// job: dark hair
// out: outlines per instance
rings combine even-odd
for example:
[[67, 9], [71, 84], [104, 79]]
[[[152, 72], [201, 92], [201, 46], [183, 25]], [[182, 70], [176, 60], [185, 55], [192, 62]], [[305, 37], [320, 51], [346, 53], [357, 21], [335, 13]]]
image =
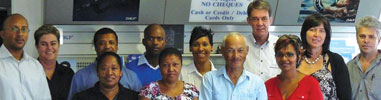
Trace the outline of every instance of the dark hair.
[[300, 61], [299, 55], [302, 53], [300, 52], [301, 46], [301, 40], [295, 35], [284, 35], [280, 36], [276, 43], [274, 48], [275, 54], [276, 56], [277, 54], [281, 49], [287, 47], [290, 43], [293, 46], [296, 53], [297, 59], [298, 60], [297, 63], [296, 67], [298, 67], [300, 63], [299, 59]]
[[42, 25], [42, 26], [38, 28], [35, 32], [34, 37], [35, 41], [35, 45], [38, 45], [40, 38], [44, 35], [51, 34], [55, 35], [59, 43], [60, 41], [60, 36], [59, 32], [57, 28], [51, 25]]
[[323, 16], [319, 14], [312, 14], [305, 19], [301, 29], [301, 33], [300, 34], [302, 42], [303, 48], [304, 50], [305, 48], [304, 55], [305, 56], [309, 58], [311, 56], [310, 49], [311, 49], [308, 43], [307, 44], [306, 35], [308, 30], [313, 27], [319, 26], [321, 23], [322, 25], [323, 23], [326, 34], [326, 35], [322, 48], [322, 54], [327, 54], [325, 53], [329, 52], [329, 48], [331, 37], [331, 27], [329, 22], [326, 17]]
[[197, 27], [194, 27], [191, 33], [191, 36], [189, 41], [190, 45], [190, 47], [192, 46], [193, 42], [197, 41], [196, 40], [205, 36], [207, 36], [209, 40], [209, 42], [213, 47], [213, 34], [211, 30], [210, 29], [208, 30], [200, 26], [195, 26]]
[[113, 52], [106, 52], [102, 53], [98, 58], [97, 56], [97, 62], [96, 67], [97, 73], [99, 68], [99, 67], [102, 62], [107, 56], [111, 56], [115, 58], [116, 58], [117, 61], [119, 65], [121, 71], [122, 69], [122, 63], [119, 55]]
[[162, 63], [162, 62], [165, 58], [166, 57], [170, 55], [174, 55], [180, 58], [180, 60], [182, 65], [182, 56], [180, 51], [175, 48], [169, 47], [170, 48], [165, 48], [159, 55], [159, 64]]
[[256, 0], [252, 2], [248, 5], [247, 11], [249, 18], [251, 15], [251, 11], [255, 9], [258, 9], [267, 10], [270, 17], [272, 13], [271, 6], [266, 0]]
[[118, 42], [118, 37], [115, 31], [109, 28], [105, 28], [107, 27], [103, 28], [102, 28], [95, 32], [93, 39], [93, 45], [96, 46], [96, 42], [97, 42], [100, 35], [108, 34], [111, 33], [115, 36], [117, 44]]

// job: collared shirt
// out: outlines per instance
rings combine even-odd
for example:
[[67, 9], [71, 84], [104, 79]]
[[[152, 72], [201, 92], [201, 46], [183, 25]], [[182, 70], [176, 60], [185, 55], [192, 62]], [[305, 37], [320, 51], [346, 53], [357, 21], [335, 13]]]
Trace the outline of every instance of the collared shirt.
[[50, 100], [51, 98], [50, 92], [46, 78], [46, 76], [42, 66], [37, 60], [31, 57], [24, 51], [21, 60], [16, 60], [7, 49], [5, 46], [1, 46], [3, 47], [0, 47], [0, 100]]
[[381, 100], [381, 51], [378, 51], [378, 55], [377, 57], [371, 64], [365, 72], [363, 70], [360, 61], [360, 54], [347, 63], [351, 84], [352, 90], [352, 99], [357, 100]]
[[267, 94], [265, 85], [262, 79], [256, 75], [244, 70], [243, 71], [237, 82], [235, 86], [233, 84], [226, 72], [226, 70], [225, 65], [217, 70], [206, 73], [203, 78], [201, 91], [200, 94], [200, 100], [267, 100]]
[[277, 41], [278, 37], [270, 35], [269, 36], [268, 40], [263, 44], [261, 45], [257, 44], [255, 38], [254, 40], [254, 36], [252, 34], [246, 37], [246, 42], [249, 47], [249, 51], [245, 61], [244, 68], [248, 71], [257, 75], [266, 81], [267, 80], [278, 75], [281, 71], [278, 67], [276, 62], [274, 49], [276, 41]]
[[[81, 92], [74, 95], [73, 100], [110, 100], [101, 92], [99, 82], [97, 82], [94, 87], [93, 87]], [[138, 93], [129, 89], [125, 88], [120, 84], [119, 85], [119, 90], [117, 94], [112, 100], [137, 100], [138, 98]]]
[[[187, 83], [190, 83], [194, 85], [199, 89], [201, 88], [201, 84], [203, 75], [200, 74], [202, 73], [199, 73], [194, 63], [194, 62], [190, 63], [189, 65], [182, 67], [181, 73], [179, 78], [181, 79], [179, 80], [182, 80]], [[211, 67], [211, 71], [216, 70], [212, 62], [210, 60]]]
[[144, 86], [152, 82], [154, 82], [162, 79], [160, 71], [159, 66], [153, 67], [149, 63], [145, 57], [144, 55], [143, 55], [133, 60], [130, 60], [126, 65], [126, 67], [135, 72], [140, 80], [141, 86]]
[[74, 74], [74, 72], [71, 68], [62, 66], [56, 62], [56, 67], [50, 81], [47, 77], [47, 80], [49, 87], [52, 98], [52, 100], [65, 100], [67, 99], [70, 88], [71, 81]]
[[[74, 77], [73, 77], [70, 89], [68, 100], [70, 100], [72, 96], [76, 93], [78, 93], [94, 86], [95, 83], [99, 81], [96, 70], [96, 62], [93, 63], [75, 73]], [[120, 83], [125, 87], [135, 91], [140, 91], [141, 86], [142, 87], [136, 74], [132, 71], [123, 66], [123, 64], [121, 64], [122, 66], [122, 75], [121, 79], [119, 83]]]

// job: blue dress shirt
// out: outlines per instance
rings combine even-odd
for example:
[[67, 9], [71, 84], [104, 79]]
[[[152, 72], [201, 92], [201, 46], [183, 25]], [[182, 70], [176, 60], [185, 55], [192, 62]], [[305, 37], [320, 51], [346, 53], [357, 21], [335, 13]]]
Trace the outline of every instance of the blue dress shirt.
[[267, 95], [266, 88], [264, 82], [260, 77], [249, 72], [245, 70], [243, 70], [243, 72], [239, 78], [236, 85], [234, 86], [232, 82], [228, 76], [226, 72], [226, 67], [222, 67], [217, 70], [206, 73], [203, 78], [200, 95], [200, 100], [267, 100]]
[[[94, 86], [95, 83], [99, 81], [96, 70], [96, 62], [95, 62], [91, 64], [75, 73], [75, 74], [73, 77], [70, 89], [68, 100], [71, 100], [72, 96], [75, 94], [90, 88]], [[142, 86], [136, 74], [132, 71], [123, 66], [123, 64], [121, 64], [122, 66], [122, 76], [120, 82], [123, 86], [127, 88], [135, 91], [138, 92]]]

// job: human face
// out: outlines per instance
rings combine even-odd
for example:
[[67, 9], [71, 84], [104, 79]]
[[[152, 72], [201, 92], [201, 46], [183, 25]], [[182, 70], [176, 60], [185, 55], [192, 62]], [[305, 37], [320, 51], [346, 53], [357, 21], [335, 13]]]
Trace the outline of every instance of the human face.
[[101, 85], [105, 87], [110, 88], [117, 86], [119, 82], [120, 78], [122, 75], [121, 71], [120, 66], [118, 63], [117, 59], [113, 56], [109, 55], [111, 56], [106, 56], [100, 64], [99, 63], [98, 74], [99, 80]]
[[181, 61], [179, 57], [173, 54], [171, 54], [164, 58], [164, 61], [163, 59], [161, 63], [160, 61], [160, 69], [162, 77], [163, 80], [167, 82], [176, 82], [178, 79], [179, 75], [181, 71], [181, 67], [182, 67]]
[[2, 36], [4, 46], [8, 48], [7, 49], [14, 51], [22, 50], [26, 43], [27, 42], [29, 30], [27, 21], [21, 16], [16, 16], [18, 15], [14, 16], [13, 16], [7, 20], [6, 21], [4, 25], [4, 29], [5, 30], [1, 31], [1, 38]]
[[161, 51], [165, 48], [166, 41], [165, 40], [165, 31], [160, 27], [155, 27], [147, 34], [146, 34], [143, 40], [143, 45], [144, 45], [146, 49], [146, 53], [155, 55], [159, 55]]
[[98, 56], [105, 52], [112, 52], [117, 53], [118, 48], [118, 44], [115, 36], [113, 33], [106, 33], [108, 34], [99, 35], [98, 37], [98, 41], [97, 39], [95, 49]]
[[225, 41], [225, 47], [222, 48], [222, 54], [224, 57], [226, 64], [227, 67], [236, 68], [243, 68], [243, 64], [246, 59], [246, 54], [247, 56], [248, 50], [249, 49], [246, 45], [245, 42], [242, 37], [235, 36], [229, 36], [231, 37], [227, 37], [227, 39]]
[[377, 32], [375, 28], [371, 28], [361, 27], [357, 30], [357, 34], [356, 36], [357, 38], [357, 42], [359, 46], [361, 53], [369, 54], [372, 53], [377, 53], [377, 47], [380, 42], [380, 38], [381, 37], [377, 36]]
[[306, 38], [307, 42], [310, 47], [313, 48], [322, 48], [323, 45], [326, 37], [326, 32], [324, 28], [324, 26], [325, 25], [321, 24], [320, 25], [315, 27], [311, 27], [311, 28], [307, 30], [306, 35], [307, 33]]
[[202, 62], [207, 61], [209, 60], [210, 54], [213, 50], [213, 48], [209, 42], [209, 38], [207, 36], [203, 36], [205, 37], [202, 37], [193, 42], [193, 44], [191, 44], [190, 52], [191, 50], [193, 57], [193, 59], [196, 61]]
[[57, 57], [59, 50], [60, 45], [58, 41], [56, 36], [52, 34], [46, 34], [42, 36], [38, 42], [37, 47], [36, 45], [39, 55], [39, 59], [44, 60], [50, 60], [55, 61]]
[[268, 11], [263, 9], [254, 9], [251, 11], [251, 15], [248, 17], [247, 18], [247, 23], [251, 26], [253, 31], [253, 35], [257, 37], [264, 37], [268, 36], [269, 32], [269, 26], [270, 26], [272, 22], [272, 18], [269, 15]]
[[282, 72], [286, 72], [290, 70], [296, 70], [297, 57], [296, 52], [293, 45], [289, 44], [287, 46], [282, 48], [277, 52], [276, 51], [276, 55], [275, 55], [277, 63], [279, 67], [282, 71]]

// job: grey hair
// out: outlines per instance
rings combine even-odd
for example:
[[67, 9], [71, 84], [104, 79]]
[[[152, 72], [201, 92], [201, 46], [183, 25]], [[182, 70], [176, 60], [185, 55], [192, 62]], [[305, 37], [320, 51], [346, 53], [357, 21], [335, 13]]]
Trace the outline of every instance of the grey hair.
[[244, 37], [241, 33], [237, 32], [229, 32], [228, 34], [224, 36], [223, 41], [221, 45], [222, 48], [226, 47], [225, 46], [226, 41], [228, 37], [240, 37], [244, 40], [245, 44], [246, 48], [247, 47], [245, 35]]
[[357, 31], [362, 27], [368, 28], [372, 28], [376, 29], [377, 35], [379, 38], [381, 35], [381, 22], [377, 20], [377, 18], [370, 16], [366, 16], [361, 18], [356, 22], [355, 28], [356, 26], [356, 33], [357, 35]]

